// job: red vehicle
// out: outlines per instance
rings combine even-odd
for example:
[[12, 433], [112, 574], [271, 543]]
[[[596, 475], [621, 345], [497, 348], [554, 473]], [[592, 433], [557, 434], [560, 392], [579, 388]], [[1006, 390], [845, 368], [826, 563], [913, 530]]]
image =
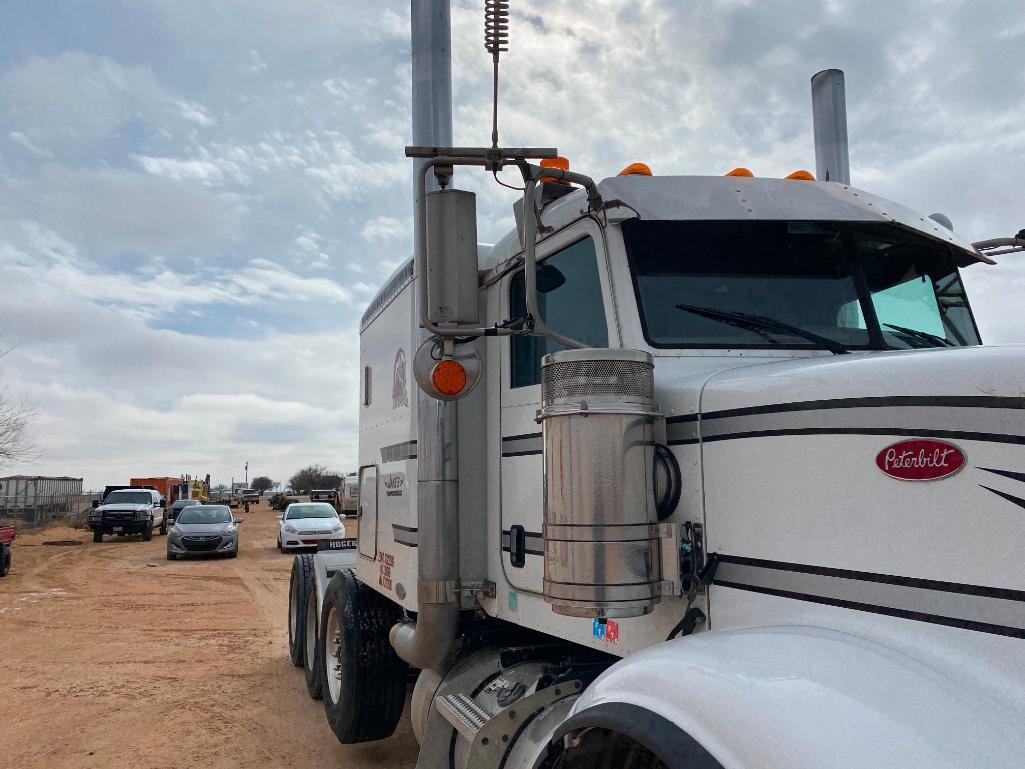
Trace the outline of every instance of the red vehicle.
[[16, 529], [12, 526], [0, 526], [0, 577], [6, 576], [10, 570], [11, 562], [11, 554], [13, 541], [16, 537]]

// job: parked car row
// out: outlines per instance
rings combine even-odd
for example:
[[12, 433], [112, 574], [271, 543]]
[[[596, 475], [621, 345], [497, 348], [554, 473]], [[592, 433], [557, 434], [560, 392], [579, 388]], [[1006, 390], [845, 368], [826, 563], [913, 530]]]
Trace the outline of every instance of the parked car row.
[[210, 504], [194, 499], [175, 500], [169, 508], [158, 490], [147, 488], [116, 488], [108, 493], [101, 503], [96, 503], [89, 515], [89, 525], [93, 533], [93, 542], [101, 542], [105, 535], [127, 536], [141, 533], [143, 541], [151, 541], [154, 531], [167, 536], [166, 558], [172, 560], [192, 554], [220, 554], [233, 558], [237, 556], [239, 543], [237, 529], [242, 520], [235, 518], [229, 504]]

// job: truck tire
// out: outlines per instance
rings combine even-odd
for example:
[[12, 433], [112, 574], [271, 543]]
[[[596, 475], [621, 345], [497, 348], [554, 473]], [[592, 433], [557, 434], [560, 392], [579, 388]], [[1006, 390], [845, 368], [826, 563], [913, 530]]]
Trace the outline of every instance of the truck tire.
[[10, 571], [12, 556], [12, 546], [8, 543], [0, 545], [0, 577], [5, 577]]
[[357, 580], [352, 569], [345, 569], [336, 573], [328, 585], [321, 613], [320, 638], [323, 704], [329, 725], [340, 743], [349, 744], [383, 739], [392, 735], [403, 711], [407, 694], [408, 664], [397, 656], [388, 639], [389, 630], [399, 619], [400, 607]]
[[142, 531], [142, 541], [151, 541], [153, 534], [153, 522], [154, 521], [150, 520]]
[[103, 534], [102, 530], [98, 529], [93, 529], [93, 542], [98, 543], [102, 542]]
[[307, 585], [306, 596], [306, 607], [303, 638], [304, 648], [303, 654], [304, 658], [303, 666], [308, 693], [312, 699], [320, 699], [322, 688], [322, 652], [318, 637], [317, 616], [317, 597], [315, 580], [311, 579]]
[[291, 572], [289, 594], [288, 635], [289, 656], [294, 666], [302, 666], [304, 662], [304, 626], [306, 614], [307, 586], [314, 578], [313, 556], [308, 554], [294, 556]]

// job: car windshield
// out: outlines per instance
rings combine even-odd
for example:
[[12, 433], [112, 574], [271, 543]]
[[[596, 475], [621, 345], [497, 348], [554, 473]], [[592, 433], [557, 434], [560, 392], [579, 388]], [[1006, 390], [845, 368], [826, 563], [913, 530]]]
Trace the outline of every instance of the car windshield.
[[299, 519], [324, 518], [337, 518], [337, 514], [335, 510], [331, 505], [324, 503], [314, 503], [310, 504], [305, 504], [291, 505], [288, 509], [286, 515], [286, 519], [290, 520]]
[[183, 524], [212, 524], [227, 523], [232, 520], [229, 507], [225, 506], [212, 506], [197, 505], [184, 508], [178, 518], [178, 523]]
[[980, 344], [979, 337], [950, 247], [886, 224], [815, 222], [700, 222], [631, 220], [622, 225], [645, 335], [654, 347], [757, 348], [765, 347], [847, 349], [903, 349]]
[[181, 509], [185, 507], [201, 504], [198, 500], [176, 500], [172, 505], [172, 509]]
[[103, 504], [150, 504], [152, 501], [152, 496], [149, 492], [131, 491], [115, 491], [108, 495]]

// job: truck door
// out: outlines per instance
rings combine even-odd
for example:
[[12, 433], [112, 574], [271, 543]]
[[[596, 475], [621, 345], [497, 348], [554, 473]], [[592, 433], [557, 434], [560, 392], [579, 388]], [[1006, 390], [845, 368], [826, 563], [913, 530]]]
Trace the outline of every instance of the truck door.
[[358, 549], [360, 554], [372, 558], [376, 558], [377, 548], [378, 500], [378, 470], [376, 465], [361, 467], [359, 471], [359, 487], [357, 509], [358, 535]]
[[[535, 420], [540, 404], [540, 361], [545, 354], [565, 348], [540, 337], [502, 337], [501, 433], [502, 565], [509, 583], [519, 589], [531, 592], [542, 591], [543, 569], [542, 515], [543, 511], [543, 464], [541, 427]], [[561, 333], [597, 347], [608, 347], [611, 336], [605, 308], [610, 297], [600, 230], [588, 220], [563, 231], [538, 246], [538, 304], [547, 324]], [[504, 317], [513, 318], [525, 315], [524, 281], [522, 269], [504, 278], [501, 303]]]

